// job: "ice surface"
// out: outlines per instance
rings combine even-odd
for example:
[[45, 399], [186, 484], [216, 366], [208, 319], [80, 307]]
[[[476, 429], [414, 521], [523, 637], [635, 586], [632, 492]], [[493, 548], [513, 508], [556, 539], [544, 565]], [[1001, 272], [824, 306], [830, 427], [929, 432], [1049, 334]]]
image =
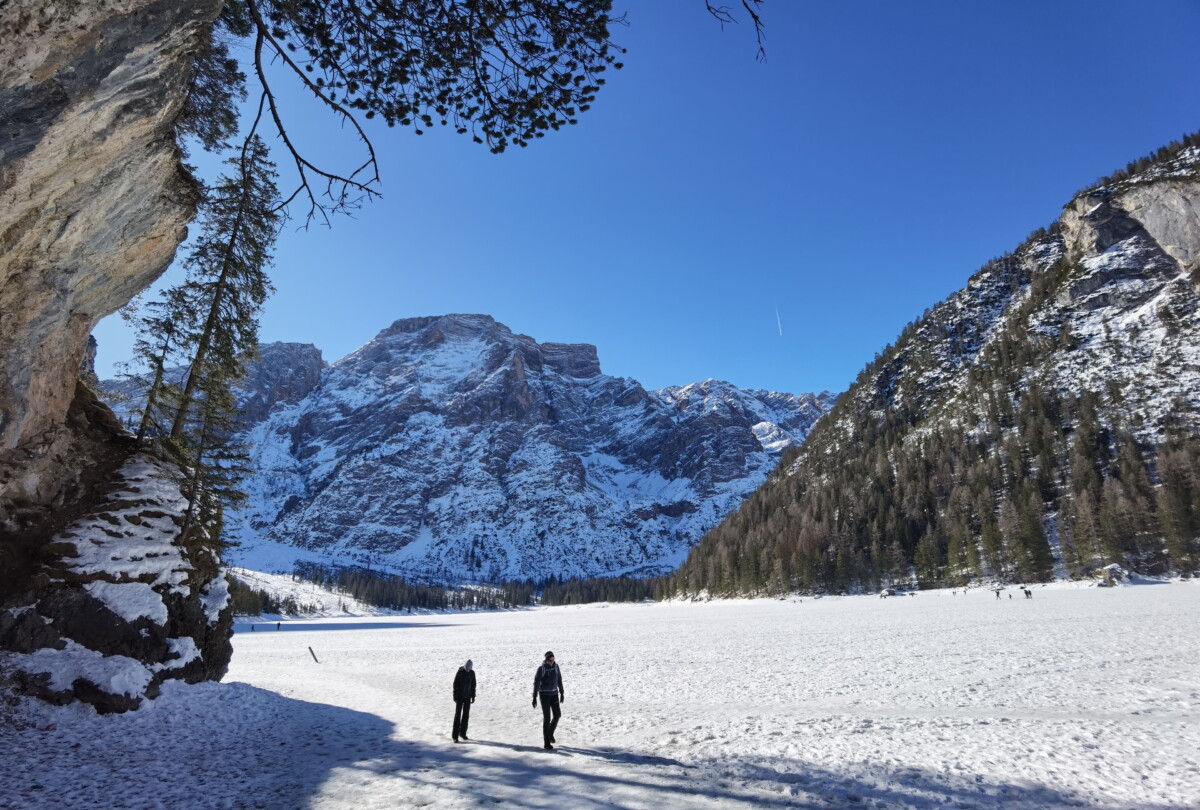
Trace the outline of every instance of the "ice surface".
[[[239, 628], [232, 667], [225, 684], [164, 684], [164, 696], [127, 715], [97, 717], [85, 707], [22, 707], [17, 723], [0, 723], [0, 807], [34, 810], [65, 807], [314, 808], [647, 808], [869, 807], [874, 808], [1183, 808], [1200, 806], [1200, 584], [1176, 583], [1100, 589], [1062, 585], [1035, 588], [1033, 597], [939, 591], [883, 600], [873, 597], [656, 605], [605, 605], [489, 613], [311, 620]], [[529, 705], [534, 669], [546, 648], [558, 654], [567, 695], [555, 754], [540, 749], [540, 712]], [[470, 656], [479, 678], [468, 744], [451, 743], [451, 683], [457, 667]]]

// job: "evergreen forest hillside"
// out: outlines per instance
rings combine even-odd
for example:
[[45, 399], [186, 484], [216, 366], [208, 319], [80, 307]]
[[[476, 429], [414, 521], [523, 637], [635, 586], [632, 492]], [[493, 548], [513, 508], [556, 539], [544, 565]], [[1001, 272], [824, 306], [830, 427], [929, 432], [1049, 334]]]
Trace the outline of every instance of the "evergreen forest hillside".
[[1057, 577], [1086, 577], [1113, 563], [1145, 574], [1196, 573], [1200, 530], [1200, 243], [1200, 137], [1179, 140], [1076, 195], [1059, 221], [1027, 238], [1015, 251], [986, 263], [962, 290], [924, 313], [862, 370], [853, 386], [815, 427], [802, 448], [789, 454], [769, 481], [695, 547], [681, 569], [657, 588], [663, 594], [755, 595], [799, 591], [836, 593], [891, 586], [952, 587], [981, 582], [1041, 582]]

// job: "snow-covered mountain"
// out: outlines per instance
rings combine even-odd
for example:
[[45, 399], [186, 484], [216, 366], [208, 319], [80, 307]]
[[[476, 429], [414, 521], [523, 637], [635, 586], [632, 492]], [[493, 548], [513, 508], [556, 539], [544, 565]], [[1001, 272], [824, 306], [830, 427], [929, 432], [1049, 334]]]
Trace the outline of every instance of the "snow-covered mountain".
[[799, 395], [743, 390], [717, 379], [650, 392], [633, 380], [603, 375], [594, 346], [535, 342], [482, 314], [398, 320], [367, 344], [324, 371], [316, 350], [294, 344], [267, 344], [243, 386], [256, 474], [246, 482], [251, 506], [229, 518], [236, 562], [283, 570], [297, 557], [379, 566], [431, 581], [484, 580], [667, 571], [680, 563], [690, 546], [764, 481], [785, 448], [798, 444], [835, 399], [829, 393]]

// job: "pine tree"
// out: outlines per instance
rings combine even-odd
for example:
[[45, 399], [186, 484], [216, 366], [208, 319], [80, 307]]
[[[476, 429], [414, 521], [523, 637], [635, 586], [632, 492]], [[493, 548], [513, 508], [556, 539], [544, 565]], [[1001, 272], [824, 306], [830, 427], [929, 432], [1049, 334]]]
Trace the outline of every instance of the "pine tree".
[[[232, 385], [244, 375], [245, 363], [257, 353], [258, 313], [271, 288], [265, 272], [281, 219], [273, 164], [267, 159], [265, 144], [253, 133], [244, 142], [241, 156], [228, 162], [238, 171], [221, 179], [204, 201], [202, 231], [185, 261], [187, 279], [166, 292], [162, 300], [150, 304], [141, 320], [135, 351], [148, 371], [149, 383], [138, 432], [139, 440], [152, 439], [181, 465], [181, 489], [188, 501], [183, 534], [198, 526], [200, 541], [219, 548], [224, 509], [238, 505], [246, 497], [237, 486], [249, 470], [246, 450], [231, 440], [238, 427]], [[188, 370], [182, 384], [172, 378], [171, 371], [176, 361]]]
[[155, 436], [161, 436], [167, 431], [179, 402], [178, 381], [168, 377], [169, 372], [176, 362], [182, 362], [181, 353], [191, 337], [192, 314], [182, 287], [174, 287], [166, 291], [162, 300], [150, 302], [135, 323], [137, 331], [133, 348], [134, 360], [147, 370], [149, 377], [139, 374], [130, 375], [131, 379], [146, 386], [145, 397], [136, 434], [139, 441]]
[[955, 586], [961, 586], [966, 584], [975, 566], [972, 564], [970, 551], [974, 545], [973, 539], [968, 525], [964, 519], [959, 518], [949, 522], [946, 531], [946, 552], [947, 568], [945, 578], [946, 583]]
[[272, 289], [266, 270], [281, 220], [275, 170], [262, 139], [253, 133], [245, 142], [240, 156], [229, 161], [237, 170], [233, 176], [224, 176], [203, 204], [202, 232], [185, 262], [188, 273], [183, 296], [204, 319], [197, 325], [191, 363], [171, 428], [172, 439], [179, 440], [187, 425], [189, 412], [200, 391], [231, 383], [243, 374], [245, 360], [258, 350], [258, 313]]
[[252, 472], [249, 463], [248, 447], [234, 439], [238, 427], [235, 400], [228, 382], [211, 376], [204, 379], [205, 387], [198, 402], [197, 415], [182, 444], [175, 449], [185, 469], [184, 484], [181, 489], [188, 502], [183, 531], [192, 526], [200, 527], [204, 540], [218, 549], [229, 545], [222, 535], [224, 509], [239, 507], [249, 496], [238, 487], [242, 480]]
[[1105, 562], [1127, 563], [1126, 556], [1134, 553], [1138, 527], [1136, 522], [1137, 510], [1126, 486], [1117, 478], [1113, 477], [1105, 480], [1101, 490], [1098, 508], [1098, 523], [1100, 540]]
[[940, 551], [938, 538], [932, 534], [927, 534], [920, 539], [917, 545], [915, 564], [919, 586], [923, 588], [933, 588], [942, 582], [941, 560], [944, 558]]
[[1046, 535], [1044, 522], [1045, 508], [1036, 491], [1030, 491], [1025, 497], [1020, 517], [1021, 521], [1021, 533], [1022, 559], [1021, 574], [1025, 581], [1049, 581], [1053, 574], [1053, 555]]
[[1157, 493], [1158, 517], [1168, 553], [1174, 568], [1182, 573], [1189, 574], [1197, 570], [1200, 545], [1200, 438], [1189, 436], [1181, 431], [1173, 431], [1160, 450], [1158, 461], [1158, 472], [1162, 483]]
[[[616, 54], [623, 51], [608, 40], [612, 0], [406, 0], [402, 2], [360, 2], [356, 0], [224, 0], [210, 43], [201, 48], [179, 128], [180, 134], [197, 137], [207, 146], [221, 143], [234, 130], [234, 97], [244, 94], [245, 80], [223, 44], [228, 38], [248, 40], [252, 71], [280, 144], [295, 164], [298, 185], [286, 198], [307, 202], [309, 220], [354, 209], [365, 199], [378, 196], [380, 178], [376, 153], [361, 119], [379, 118], [388, 125], [409, 128], [419, 135], [437, 125], [450, 127], [499, 153], [511, 146], [524, 147], [551, 132], [576, 123], [596, 98], [608, 69], [620, 69]], [[279, 96], [274, 82], [291, 79], [361, 143], [361, 156], [346, 167], [319, 164], [303, 154], [287, 123], [290, 112]], [[744, 4], [761, 42], [762, 23], [753, 7], [763, 0], [746, 0]], [[712, 4], [710, 11], [725, 20], [729, 12]]]

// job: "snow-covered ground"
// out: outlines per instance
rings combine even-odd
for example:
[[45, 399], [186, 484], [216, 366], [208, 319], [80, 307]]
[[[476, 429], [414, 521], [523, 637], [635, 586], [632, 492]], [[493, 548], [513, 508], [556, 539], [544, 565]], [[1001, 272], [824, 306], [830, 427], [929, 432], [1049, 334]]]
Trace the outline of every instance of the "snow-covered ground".
[[[291, 598], [310, 618], [338, 616], [392, 615], [393, 611], [378, 608], [362, 602], [348, 595], [334, 592], [306, 581], [296, 580], [289, 574], [276, 574], [236, 567], [228, 570], [240, 582], [254, 590], [265, 592], [280, 601]], [[286, 617], [272, 615], [264, 617], [235, 617], [236, 622], [249, 625], [258, 620], [275, 621]]]
[[[1200, 799], [1200, 584], [1174, 583], [1102, 589], [1058, 585], [998, 600], [989, 592], [932, 592], [884, 600], [866, 597], [691, 604], [591, 606], [506, 612], [307, 620], [239, 627], [227, 682], [189, 687], [169, 682], [162, 697], [135, 713], [97, 718], [88, 708], [23, 708], [16, 723], [0, 724], [0, 808], [150, 808], [641, 807], [1196, 808]], [[540, 712], [529, 705], [533, 672], [547, 648], [556, 651], [567, 690], [557, 752], [540, 750]], [[457, 666], [470, 656], [479, 681], [468, 745], [451, 743], [451, 683]]]

